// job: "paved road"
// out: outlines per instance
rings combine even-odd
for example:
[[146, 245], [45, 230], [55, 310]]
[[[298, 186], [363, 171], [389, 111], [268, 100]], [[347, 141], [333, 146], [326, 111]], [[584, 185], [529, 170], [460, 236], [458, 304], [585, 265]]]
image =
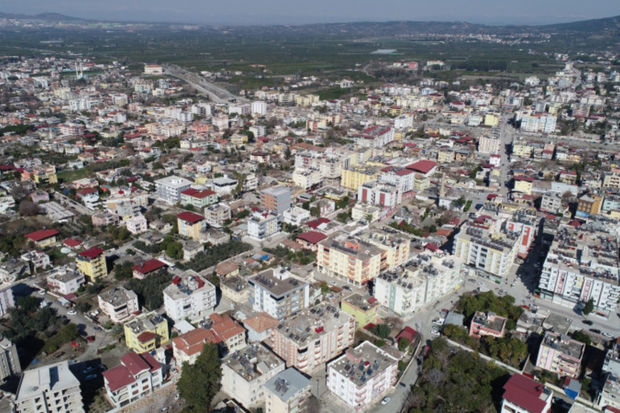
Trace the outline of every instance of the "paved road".
[[164, 65], [164, 72], [169, 75], [176, 77], [188, 83], [197, 90], [207, 95], [213, 101], [217, 103], [227, 103], [232, 100], [236, 100], [237, 102], [246, 103], [247, 99], [235, 95], [227, 90], [208, 81], [194, 72], [191, 72], [176, 65]]

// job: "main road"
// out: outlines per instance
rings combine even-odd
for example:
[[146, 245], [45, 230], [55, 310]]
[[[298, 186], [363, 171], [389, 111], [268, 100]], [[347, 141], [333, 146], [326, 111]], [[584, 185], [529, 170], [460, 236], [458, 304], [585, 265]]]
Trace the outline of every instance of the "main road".
[[176, 65], [163, 65], [164, 73], [171, 76], [178, 78], [188, 83], [198, 91], [207, 95], [214, 103], [227, 103], [231, 101], [236, 101], [242, 103], [248, 103], [247, 99], [234, 95], [229, 91], [208, 81], [194, 72], [189, 71]]

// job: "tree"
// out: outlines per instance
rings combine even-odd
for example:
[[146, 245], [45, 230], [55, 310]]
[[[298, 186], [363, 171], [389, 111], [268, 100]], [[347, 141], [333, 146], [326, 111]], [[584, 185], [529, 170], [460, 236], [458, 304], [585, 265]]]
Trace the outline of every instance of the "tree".
[[572, 335], [573, 339], [574, 339], [581, 342], [587, 344], [585, 345], [590, 345], [591, 343], [591, 337], [586, 333], [582, 331], [575, 331]]
[[398, 342], [398, 347], [401, 352], [404, 352], [411, 344], [410, 340], [408, 338], [402, 337], [401, 337]]
[[584, 308], [583, 309], [583, 314], [586, 315], [590, 314], [594, 309], [594, 303], [592, 298], [590, 298], [585, 304]]
[[38, 214], [39, 212], [39, 207], [35, 204], [32, 202], [28, 200], [24, 200], [20, 202], [19, 207], [19, 211], [20, 215], [25, 216], [34, 216]]
[[187, 411], [194, 413], [206, 413], [210, 411], [210, 406], [214, 397], [221, 387], [220, 383], [222, 372], [220, 363], [218, 359], [218, 349], [216, 344], [212, 343], [206, 343], [203, 348], [202, 352], [192, 366], [187, 363], [183, 363], [182, 374], [177, 384], [179, 395], [187, 402]]

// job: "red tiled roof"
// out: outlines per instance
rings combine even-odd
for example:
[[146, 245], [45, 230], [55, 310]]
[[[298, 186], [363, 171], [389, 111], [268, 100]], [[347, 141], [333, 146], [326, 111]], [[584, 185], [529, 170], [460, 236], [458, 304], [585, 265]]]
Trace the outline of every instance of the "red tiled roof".
[[99, 191], [95, 188], [89, 187], [86, 188], [78, 189], [77, 194], [81, 195], [85, 195], [93, 193], [97, 193]]
[[36, 242], [49, 238], [50, 238], [59, 234], [59, 231], [55, 229], [43, 229], [45, 230], [40, 230], [27, 234], [26, 233], [26, 237]]
[[126, 367], [122, 365], [119, 365], [102, 373], [108, 384], [109, 388], [113, 392], [134, 382], [135, 380]]
[[184, 353], [188, 356], [190, 356], [201, 352], [205, 343], [219, 343], [221, 341], [211, 329], [197, 328], [172, 339], [176, 349]]
[[504, 386], [504, 393], [503, 398], [532, 413], [542, 413], [546, 405], [544, 401], [539, 398], [544, 389], [544, 385], [524, 376], [520, 374], [513, 374]]
[[132, 269], [135, 271], [137, 271], [142, 274], [147, 274], [153, 271], [157, 270], [166, 266], [166, 264], [156, 259], [150, 259], [144, 262], [144, 263], [133, 266]]
[[73, 239], [72, 238], [68, 238], [62, 243], [65, 245], [69, 247], [76, 247], [82, 243], [82, 241]]
[[232, 319], [230, 316], [214, 313], [210, 315], [210, 318], [213, 322], [211, 328], [219, 338], [223, 341], [225, 341], [232, 337], [245, 332], [245, 329]]
[[326, 235], [320, 232], [314, 231], [308, 231], [298, 235], [297, 238], [307, 242], [311, 244], [315, 244], [328, 237]]
[[419, 333], [415, 330], [408, 326], [407, 325], [395, 338], [397, 342], [401, 338], [407, 338], [412, 343], [414, 339]]
[[127, 352], [120, 360], [123, 365], [126, 366], [130, 373], [135, 376], [145, 370], [153, 371], [161, 367], [160, 363], [158, 362], [148, 353], [137, 354], [133, 352]]
[[156, 336], [156, 334], [152, 332], [146, 331], [142, 333], [136, 338], [142, 343], [145, 343], [150, 341], [154, 339]]
[[103, 251], [100, 247], [93, 247], [91, 248], [86, 250], [79, 253], [79, 256], [84, 257], [91, 258], [95, 258], [99, 256], [104, 253], [104, 249]]
[[314, 220], [308, 222], [305, 224], [315, 229], [322, 224], [331, 222], [330, 220], [326, 218], [321, 217]]
[[203, 216], [192, 212], [186, 211], [185, 211], [178, 214], [177, 217], [178, 218], [192, 224], [196, 223], [205, 219]]
[[409, 169], [426, 174], [427, 173], [431, 171], [437, 164], [436, 162], [428, 160], [420, 160], [409, 165], [405, 168]]
[[189, 188], [185, 190], [180, 193], [196, 198], [202, 199], [215, 194], [215, 192], [211, 190], [206, 190], [200, 191], [196, 189], [192, 188]]

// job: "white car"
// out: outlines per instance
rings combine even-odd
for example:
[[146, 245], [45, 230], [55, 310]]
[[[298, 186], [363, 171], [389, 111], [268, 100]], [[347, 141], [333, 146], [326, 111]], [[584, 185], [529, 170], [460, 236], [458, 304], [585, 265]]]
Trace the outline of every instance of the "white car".
[[387, 405], [391, 400], [391, 398], [390, 397], [386, 397], [381, 400], [381, 405]]
[[69, 315], [76, 315], [77, 313], [75, 309], [71, 309], [66, 313]]

